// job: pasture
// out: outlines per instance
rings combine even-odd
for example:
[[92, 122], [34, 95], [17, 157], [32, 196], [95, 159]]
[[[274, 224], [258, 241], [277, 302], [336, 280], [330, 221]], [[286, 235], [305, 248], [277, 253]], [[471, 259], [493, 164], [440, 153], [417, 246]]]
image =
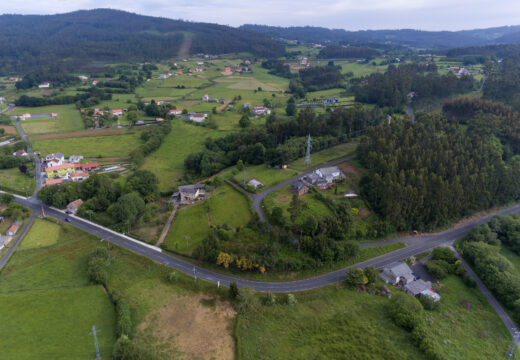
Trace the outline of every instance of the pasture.
[[11, 191], [23, 195], [29, 195], [33, 193], [36, 186], [35, 179], [24, 174], [20, 172], [18, 168], [14, 168], [10, 169], [0, 169], [0, 189], [7, 191]]
[[46, 114], [57, 113], [59, 117], [55, 118], [50, 117], [36, 118], [31, 118], [21, 121], [22, 129], [28, 134], [48, 133], [59, 132], [67, 132], [80, 130], [84, 129], [84, 123], [78, 110], [72, 105], [51, 105], [53, 106], [35, 107], [15, 107], [10, 113], [10, 115], [20, 115], [25, 113], [36, 114]]
[[36, 140], [33, 143], [34, 150], [40, 152], [44, 155], [57, 152], [62, 152], [67, 156], [75, 154], [79, 154], [88, 157], [117, 157], [122, 158], [128, 156], [128, 154], [142, 143], [139, 132], [130, 132], [125, 134], [106, 136], [97, 136], [77, 137]]
[[38, 248], [42, 247], [51, 246], [57, 243], [60, 235], [60, 226], [52, 222], [44, 220], [37, 218], [32, 225], [31, 230], [25, 237], [23, 241], [19, 246], [19, 250], [28, 249]]

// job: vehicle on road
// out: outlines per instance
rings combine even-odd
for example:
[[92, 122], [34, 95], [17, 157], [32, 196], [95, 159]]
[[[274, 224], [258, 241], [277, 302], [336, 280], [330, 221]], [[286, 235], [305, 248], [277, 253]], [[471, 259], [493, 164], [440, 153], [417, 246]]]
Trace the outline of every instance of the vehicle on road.
[[70, 223], [72, 221], [71, 218], [67, 217], [65, 219], [66, 222]]

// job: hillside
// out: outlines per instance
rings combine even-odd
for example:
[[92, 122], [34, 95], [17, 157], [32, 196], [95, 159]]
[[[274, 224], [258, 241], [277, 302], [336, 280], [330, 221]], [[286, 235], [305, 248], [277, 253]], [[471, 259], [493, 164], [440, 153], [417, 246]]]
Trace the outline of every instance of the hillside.
[[97, 9], [54, 15], [0, 15], [0, 63], [9, 64], [19, 70], [32, 65], [48, 64], [61, 59], [71, 59], [114, 61], [127, 60], [150, 61], [198, 53], [219, 54], [237, 52], [249, 52], [259, 56], [281, 56], [285, 49], [280, 43], [263, 34], [255, 33], [215, 24], [189, 22], [139, 15], [122, 11], [105, 9]]
[[508, 26], [484, 29], [457, 31], [424, 31], [408, 29], [390, 30], [378, 30], [348, 31], [341, 29], [331, 29], [310, 26], [300, 27], [278, 27], [246, 24], [241, 26], [240, 29], [262, 33], [272, 37], [305, 42], [320, 43], [334, 42], [338, 43], [353, 42], [386, 42], [420, 48], [446, 48], [476, 46], [506, 42], [518, 42], [520, 38], [519, 34], [520, 26]]

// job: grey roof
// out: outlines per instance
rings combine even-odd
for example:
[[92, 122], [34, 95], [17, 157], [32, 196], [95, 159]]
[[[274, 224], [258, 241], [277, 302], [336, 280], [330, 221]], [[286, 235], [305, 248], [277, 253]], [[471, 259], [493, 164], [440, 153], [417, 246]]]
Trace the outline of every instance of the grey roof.
[[302, 181], [298, 181], [296, 182], [291, 185], [291, 189], [300, 191], [304, 186], [306, 186]]
[[190, 184], [192, 185], [187, 185], [179, 186], [179, 192], [184, 193], [196, 193], [199, 189], [203, 188], [204, 184]]
[[321, 173], [322, 173], [324, 177], [333, 176], [335, 176], [334, 173], [338, 173], [339, 171], [340, 176], [344, 176], [343, 175], [340, 169], [336, 166], [331, 166], [333, 167], [321, 168], [319, 169]]
[[248, 184], [256, 188], [257, 187], [263, 186], [263, 184], [259, 181], [255, 179], [252, 179], [248, 181]]
[[396, 277], [403, 277], [408, 278], [406, 277], [412, 276], [413, 278], [412, 271], [409, 266], [405, 263], [401, 262], [395, 262], [390, 264], [384, 268], [384, 271], [387, 272]]
[[431, 288], [431, 284], [430, 282], [426, 282], [420, 279], [419, 280], [413, 281], [405, 286], [406, 291], [415, 296], [421, 293], [426, 290], [430, 289]]

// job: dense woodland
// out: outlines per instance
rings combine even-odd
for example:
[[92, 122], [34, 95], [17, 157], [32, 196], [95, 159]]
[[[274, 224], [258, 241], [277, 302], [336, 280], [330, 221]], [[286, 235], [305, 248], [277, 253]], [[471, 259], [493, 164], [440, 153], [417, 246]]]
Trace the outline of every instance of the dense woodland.
[[355, 95], [356, 101], [376, 104], [380, 106], [387, 106], [395, 109], [399, 109], [407, 103], [408, 99], [407, 95], [411, 92], [416, 92], [418, 97], [425, 98], [440, 98], [449, 96], [458, 93], [465, 93], [473, 90], [475, 86], [473, 78], [470, 76], [457, 77], [451, 72], [445, 75], [439, 75], [435, 63], [425, 65], [415, 64], [404, 64], [397, 67], [391, 65], [384, 74], [376, 73], [368, 76], [355, 84], [352, 89]]
[[489, 64], [487, 68], [489, 74], [483, 89], [483, 97], [492, 100], [504, 102], [515, 107], [515, 108], [520, 109], [520, 67], [519, 65], [520, 55], [507, 58], [500, 63]]
[[324, 48], [320, 51], [318, 57], [322, 58], [335, 59], [342, 59], [365, 58], [369, 59], [375, 57], [380, 53], [378, 51], [371, 48], [366, 47], [352, 46], [342, 46], [332, 45]]
[[479, 119], [471, 120], [471, 125], [466, 128], [459, 125], [457, 121], [447, 119], [441, 115], [421, 114], [414, 125], [409, 121], [393, 122], [391, 126], [383, 126], [371, 128], [359, 147], [359, 157], [369, 172], [362, 180], [362, 192], [372, 209], [384, 219], [391, 222], [397, 229], [430, 229], [479, 210], [520, 198], [518, 190], [520, 183], [520, 159], [515, 156], [506, 158], [504, 148], [509, 146], [507, 143], [503, 145], [498, 137], [481, 126]]
[[50, 64], [65, 58], [69, 59], [117, 61], [137, 61], [166, 59], [178, 56], [187, 56], [193, 53], [206, 53], [213, 54], [247, 52], [264, 57], [277, 57], [283, 55], [285, 50], [282, 44], [262, 34], [241, 30], [235, 28], [213, 24], [188, 22], [139, 15], [126, 12], [106, 9], [99, 9], [55, 15], [0, 15], [0, 26], [3, 30], [0, 34], [0, 71], [22, 71], [44, 64]]

